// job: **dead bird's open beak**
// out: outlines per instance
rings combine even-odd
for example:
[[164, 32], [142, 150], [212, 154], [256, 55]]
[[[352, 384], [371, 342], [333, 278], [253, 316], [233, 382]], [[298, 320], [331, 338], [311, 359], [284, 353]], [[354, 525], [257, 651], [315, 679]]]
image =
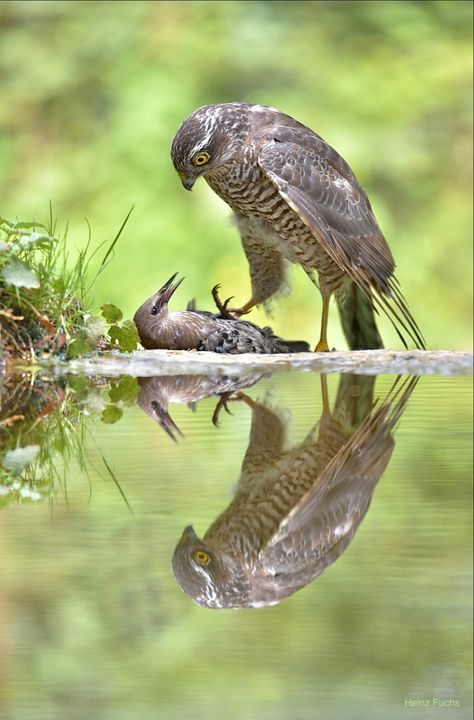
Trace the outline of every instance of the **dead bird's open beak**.
[[177, 435], [184, 437], [182, 432], [171, 417], [168, 411], [159, 404], [156, 400], [151, 403], [151, 408], [153, 412], [153, 417], [174, 442], [177, 442]]
[[178, 288], [185, 278], [184, 277], [179, 280], [173, 285], [173, 282], [178, 274], [179, 273], [175, 273], [160, 289], [156, 294], [156, 300], [153, 306], [160, 310], [164, 305], [168, 303], [170, 299], [176, 290]]

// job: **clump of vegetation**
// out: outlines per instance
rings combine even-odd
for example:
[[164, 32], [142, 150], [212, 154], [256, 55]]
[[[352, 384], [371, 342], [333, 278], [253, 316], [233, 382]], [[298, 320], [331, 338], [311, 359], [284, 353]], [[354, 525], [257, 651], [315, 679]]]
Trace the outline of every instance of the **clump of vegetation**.
[[117, 322], [122, 319], [122, 312], [113, 306], [103, 306], [101, 318], [90, 311], [90, 296], [95, 281], [112, 260], [115, 246], [130, 215], [130, 211], [112, 242], [108, 246], [94, 274], [91, 266], [105, 246], [103, 242], [95, 251], [90, 251], [90, 235], [85, 247], [72, 259], [67, 248], [67, 232], [59, 235], [51, 211], [48, 225], [35, 222], [16, 222], [0, 217], [0, 353], [22, 359], [29, 358], [33, 361], [56, 354], [69, 358], [99, 349], [115, 348], [129, 352], [137, 347], [138, 335], [132, 321]]
[[[35, 222], [19, 222], [0, 218], [0, 361], [7, 360], [7, 373], [0, 372], [0, 507], [11, 502], [36, 502], [51, 498], [65, 483], [65, 471], [72, 456], [88, 477], [88, 462], [84, 451], [87, 417], [99, 414], [103, 423], [115, 423], [122, 417], [124, 407], [135, 402], [138, 392], [138, 382], [131, 377], [110, 382], [104, 379], [70, 378], [69, 382], [18, 370], [18, 365], [34, 364], [54, 356], [68, 358], [103, 349], [134, 350], [138, 343], [138, 334], [132, 321], [124, 320], [120, 309], [111, 304], [103, 305], [98, 314], [91, 311], [91, 299], [94, 283], [113, 258], [115, 247], [129, 217], [129, 212], [113, 240], [105, 247], [105, 242], [94, 251], [90, 251], [90, 235], [85, 247], [72, 257], [67, 247], [67, 232], [59, 235], [51, 211], [48, 225]], [[106, 475], [119, 485], [106, 459], [102, 457]]]
[[[110, 381], [104, 377], [87, 378], [83, 376], [71, 376], [67, 378], [54, 378], [43, 375], [24, 372], [11, 374], [0, 380], [0, 507], [13, 503], [27, 504], [53, 500], [59, 491], [67, 492], [66, 480], [70, 461], [74, 459], [86, 477], [90, 479], [90, 463], [85, 450], [90, 431], [90, 420], [96, 417], [106, 424], [117, 422], [122, 416], [124, 408], [135, 404], [139, 390], [138, 381], [132, 377], [115, 378]], [[113, 471], [101, 452], [103, 477], [116, 483], [119, 493], [123, 494]], [[98, 467], [94, 467], [95, 472], [100, 472]]]

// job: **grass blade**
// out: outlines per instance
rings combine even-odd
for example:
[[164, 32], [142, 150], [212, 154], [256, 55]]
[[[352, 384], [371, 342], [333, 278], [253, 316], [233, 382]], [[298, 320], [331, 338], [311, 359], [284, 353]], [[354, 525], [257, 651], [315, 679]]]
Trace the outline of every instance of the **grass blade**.
[[106, 459], [100, 450], [99, 450], [102, 460], [109, 474], [119, 491], [132, 516], [136, 516], [135, 515], [121, 487], [114, 473], [110, 467]]

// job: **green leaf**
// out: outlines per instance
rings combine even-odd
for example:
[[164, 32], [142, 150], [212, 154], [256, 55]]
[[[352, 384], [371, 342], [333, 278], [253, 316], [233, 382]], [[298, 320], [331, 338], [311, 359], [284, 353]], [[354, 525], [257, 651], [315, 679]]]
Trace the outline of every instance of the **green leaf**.
[[11, 284], [17, 287], [34, 288], [40, 288], [40, 283], [37, 277], [26, 265], [16, 258], [12, 258], [4, 268], [3, 267], [2, 274], [4, 279], [7, 284]]
[[127, 377], [122, 378], [118, 384], [113, 384], [109, 392], [110, 400], [115, 403], [121, 401], [127, 404], [135, 404], [139, 391], [139, 387], [137, 379], [132, 377], [127, 376]]
[[6, 451], [2, 464], [4, 468], [13, 474], [17, 475], [34, 460], [40, 451], [40, 447], [37, 445], [30, 445], [23, 447], [19, 447], [13, 450]]
[[84, 331], [88, 338], [96, 344], [102, 334], [103, 336], [105, 332], [105, 322], [101, 317], [97, 316], [84, 314], [82, 317], [82, 320], [84, 324]]
[[52, 445], [53, 450], [63, 455], [66, 448], [66, 441], [64, 435], [59, 435], [54, 441]]
[[110, 404], [106, 406], [102, 414], [101, 419], [103, 423], [108, 424], [113, 424], [117, 422], [122, 417], [123, 413], [122, 409], [115, 405]]
[[119, 308], [112, 304], [105, 304], [101, 306], [101, 313], [105, 319], [109, 323], [114, 323], [118, 322], [122, 319], [123, 315], [122, 311]]
[[116, 325], [112, 325], [109, 329], [108, 333], [111, 339], [112, 343], [116, 343], [122, 352], [130, 352], [136, 349], [139, 341], [137, 330], [133, 321], [127, 320], [123, 322], [122, 326]]
[[72, 334], [68, 344], [67, 353], [69, 359], [71, 359], [92, 351], [96, 348], [96, 344], [95, 339], [90, 337], [84, 329], [81, 329]]
[[127, 348], [123, 347], [122, 349], [125, 351], [132, 351], [138, 348], [139, 339], [138, 332], [135, 323], [131, 320], [125, 320], [122, 324], [122, 329], [125, 334], [126, 332], [127, 344]]

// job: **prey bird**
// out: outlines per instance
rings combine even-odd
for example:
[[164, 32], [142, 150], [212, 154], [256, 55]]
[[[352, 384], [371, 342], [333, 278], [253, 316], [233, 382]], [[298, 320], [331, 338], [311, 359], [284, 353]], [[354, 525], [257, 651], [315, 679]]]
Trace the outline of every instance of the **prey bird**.
[[249, 265], [252, 290], [251, 298], [243, 306], [232, 311], [236, 315], [244, 314], [260, 303], [267, 304], [270, 298], [285, 288], [287, 263], [300, 264], [313, 282], [318, 285], [323, 300], [320, 337], [315, 351], [328, 351], [327, 332], [329, 301], [333, 293], [337, 303], [345, 336], [351, 349], [383, 348], [375, 320], [375, 313], [381, 310], [389, 317], [405, 347], [409, 338], [417, 347], [424, 348], [424, 339], [403, 297], [394, 274], [395, 264], [391, 252], [374, 216], [368, 197], [345, 160], [316, 133], [290, 116], [270, 107], [235, 102], [203, 106], [190, 115], [182, 124], [172, 141], [171, 158], [184, 186], [189, 191], [201, 174], [210, 186], [232, 209]]
[[220, 412], [225, 405], [228, 396], [239, 391], [250, 387], [263, 378], [263, 373], [253, 373], [242, 376], [232, 375], [213, 376], [209, 375], [175, 375], [146, 377], [138, 378], [140, 389], [137, 404], [143, 412], [155, 421], [168, 435], [173, 441], [177, 441], [179, 436], [185, 436], [169, 413], [169, 404], [174, 403], [186, 404], [194, 411], [197, 402], [214, 395], [220, 398], [213, 416], [213, 423], [217, 425]]
[[156, 294], [143, 303], [134, 315], [134, 321], [137, 328], [141, 343], [147, 349], [194, 350], [233, 354], [252, 353], [292, 353], [309, 351], [309, 345], [303, 341], [286, 341], [273, 334], [270, 327], [260, 328], [256, 325], [247, 321], [239, 320], [232, 316], [227, 309], [228, 301], [221, 303], [218, 294], [218, 286], [213, 287], [213, 296], [219, 312], [213, 313], [194, 309], [194, 304], [190, 303], [187, 310], [180, 312], [169, 312], [168, 305], [170, 299], [184, 278], [174, 283], [176, 272]]

